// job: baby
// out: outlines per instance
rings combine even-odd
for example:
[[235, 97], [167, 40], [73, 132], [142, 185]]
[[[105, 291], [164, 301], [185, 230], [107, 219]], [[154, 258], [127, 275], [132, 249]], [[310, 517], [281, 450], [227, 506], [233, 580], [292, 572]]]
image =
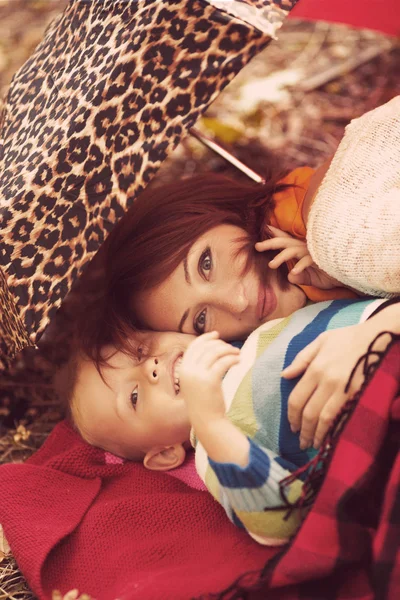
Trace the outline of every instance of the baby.
[[[196, 337], [185, 334], [148, 332], [139, 335], [139, 359], [109, 347], [104, 349], [106, 365], [98, 368], [90, 359], [78, 357], [69, 401], [71, 417], [76, 427], [87, 442], [128, 459], [142, 461], [146, 469], [167, 470], [181, 466], [191, 442], [196, 450], [196, 469], [211, 493], [222, 506], [233, 523], [245, 529], [260, 543], [275, 545], [283, 544], [296, 531], [301, 519], [300, 510], [292, 510], [288, 516], [287, 504], [282, 497], [280, 482], [315, 456], [315, 450], [300, 447], [300, 435], [291, 430], [288, 417], [288, 397], [296, 382], [280, 378], [282, 369], [290, 364], [299, 351], [325, 330], [359, 323], [368, 319], [384, 300], [337, 300], [310, 305], [285, 318], [266, 323], [251, 334], [240, 350], [220, 340], [216, 331]], [[303, 474], [285, 488], [285, 496], [291, 504], [301, 495]], [[343, 405], [337, 405], [337, 414]]]

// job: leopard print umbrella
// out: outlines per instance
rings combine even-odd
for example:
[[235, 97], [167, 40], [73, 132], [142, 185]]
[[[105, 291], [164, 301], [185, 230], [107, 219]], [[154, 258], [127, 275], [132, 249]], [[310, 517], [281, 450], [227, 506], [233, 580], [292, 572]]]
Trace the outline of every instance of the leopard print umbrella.
[[252, 57], [267, 45], [296, 0], [71, 0], [63, 14], [49, 27], [41, 44], [14, 77], [6, 102], [0, 129], [0, 207], [1, 245], [0, 294], [0, 358], [4, 363], [24, 346], [34, 345], [86, 263], [92, 258], [114, 225], [152, 178], [161, 164], [212, 101]]

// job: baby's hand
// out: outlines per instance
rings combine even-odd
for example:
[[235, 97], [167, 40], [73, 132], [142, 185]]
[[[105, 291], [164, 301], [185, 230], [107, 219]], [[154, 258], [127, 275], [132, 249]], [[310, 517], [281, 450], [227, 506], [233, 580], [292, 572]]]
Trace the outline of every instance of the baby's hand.
[[256, 243], [255, 247], [257, 251], [262, 252], [270, 250], [281, 250], [269, 263], [269, 267], [273, 269], [279, 268], [282, 264], [292, 260], [298, 261], [289, 273], [288, 278], [291, 284], [302, 285], [311, 285], [321, 289], [330, 289], [343, 285], [329, 276], [317, 267], [309, 253], [306, 242], [293, 237], [287, 233], [282, 231], [275, 227], [269, 226], [269, 228], [274, 235], [273, 238]]
[[219, 419], [225, 415], [225, 407], [222, 392], [222, 379], [228, 369], [239, 361], [239, 349], [219, 339], [219, 334], [214, 331], [199, 336], [190, 344], [185, 353], [180, 368], [180, 391], [187, 405], [191, 422], [199, 419]]

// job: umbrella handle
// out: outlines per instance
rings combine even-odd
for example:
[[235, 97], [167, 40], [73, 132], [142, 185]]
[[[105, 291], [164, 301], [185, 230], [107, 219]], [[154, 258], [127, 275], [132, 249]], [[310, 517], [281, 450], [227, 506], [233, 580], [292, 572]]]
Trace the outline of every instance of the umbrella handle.
[[201, 132], [193, 126], [189, 131], [190, 134], [208, 148], [220, 156], [255, 182], [260, 184], [265, 183], [265, 180], [257, 173], [251, 169], [209, 137]]

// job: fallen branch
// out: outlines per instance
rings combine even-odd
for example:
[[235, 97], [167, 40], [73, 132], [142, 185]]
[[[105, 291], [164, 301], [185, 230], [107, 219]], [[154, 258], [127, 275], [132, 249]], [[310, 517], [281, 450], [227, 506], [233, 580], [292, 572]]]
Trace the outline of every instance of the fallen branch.
[[356, 69], [360, 66], [370, 61], [393, 48], [393, 44], [388, 40], [381, 45], [368, 48], [361, 52], [358, 56], [349, 58], [349, 59], [337, 65], [331, 67], [322, 72], [313, 75], [297, 84], [296, 89], [306, 93], [316, 89], [335, 79], [336, 79]]

